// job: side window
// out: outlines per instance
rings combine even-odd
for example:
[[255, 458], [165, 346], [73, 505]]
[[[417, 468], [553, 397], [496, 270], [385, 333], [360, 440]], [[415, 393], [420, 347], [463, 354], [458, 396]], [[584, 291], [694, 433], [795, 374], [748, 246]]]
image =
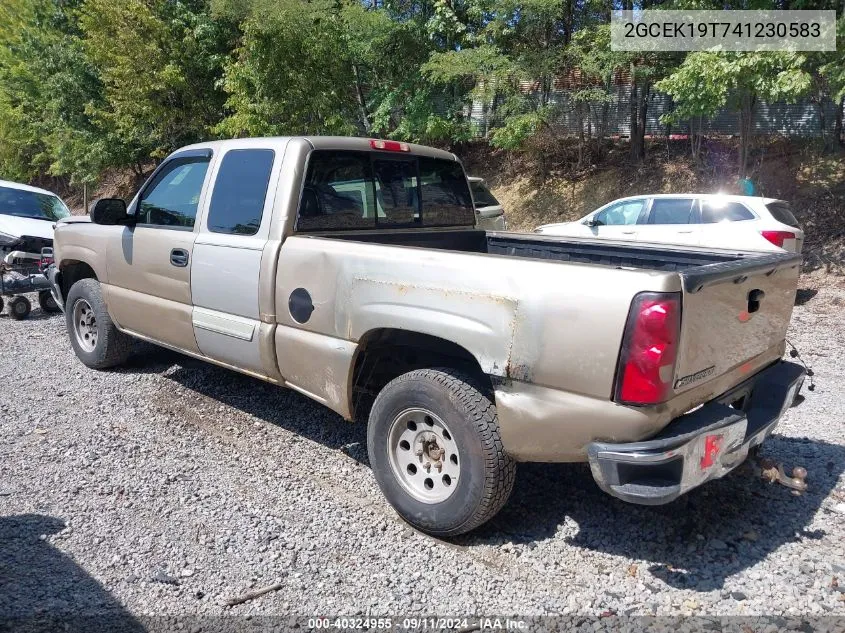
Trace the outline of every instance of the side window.
[[203, 157], [190, 157], [192, 158], [175, 159], [166, 164], [145, 190], [140, 200], [138, 212], [138, 223], [143, 224], [189, 228], [194, 226], [200, 196], [210, 159]]
[[713, 200], [701, 200], [701, 222], [706, 223], [733, 222], [754, 219], [755, 216], [743, 205], [737, 202], [729, 202]]
[[226, 153], [222, 160], [216, 179], [209, 209], [208, 228], [210, 232], [241, 235], [255, 235], [260, 227], [271, 172], [275, 155], [273, 150], [252, 149], [248, 150], [232, 150]]
[[421, 187], [423, 226], [443, 226], [470, 225], [475, 222], [475, 212], [471, 193], [461, 164], [455, 161], [425, 157], [419, 157], [419, 166]]
[[339, 152], [328, 150], [314, 150], [309, 157], [307, 171], [299, 206], [296, 230], [301, 231], [375, 228], [376, 218], [375, 196], [369, 156], [366, 152]]
[[645, 205], [645, 200], [633, 200], [614, 204], [595, 215], [593, 219], [597, 226], [608, 226], [631, 225], [636, 224]]
[[682, 198], [655, 198], [652, 203], [648, 224], [690, 224], [693, 220], [694, 199]]

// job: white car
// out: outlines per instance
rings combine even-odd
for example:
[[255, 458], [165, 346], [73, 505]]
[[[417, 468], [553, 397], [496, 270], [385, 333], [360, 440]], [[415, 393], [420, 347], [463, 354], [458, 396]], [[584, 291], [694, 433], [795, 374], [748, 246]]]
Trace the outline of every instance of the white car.
[[544, 234], [577, 237], [597, 237], [644, 242], [681, 244], [744, 250], [783, 250], [801, 253], [804, 235], [787, 202], [769, 198], [716, 194], [660, 194], [622, 198], [603, 206], [578, 221], [539, 226], [535, 232]]
[[56, 195], [46, 190], [22, 184], [0, 180], [0, 261], [16, 266], [37, 266], [41, 256], [41, 248], [52, 247], [55, 222], [71, 215], [65, 203]]
[[483, 179], [479, 177], [468, 176], [468, 180], [473, 198], [477, 219], [478, 227], [486, 230], [503, 231], [507, 229], [507, 225], [504, 214], [504, 209], [500, 202], [493, 196]]

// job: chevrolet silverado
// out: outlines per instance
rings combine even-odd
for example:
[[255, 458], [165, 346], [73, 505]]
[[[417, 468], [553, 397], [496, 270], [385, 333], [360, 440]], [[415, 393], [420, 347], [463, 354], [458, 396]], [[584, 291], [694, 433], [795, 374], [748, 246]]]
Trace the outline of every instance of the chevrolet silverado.
[[182, 148], [161, 163], [128, 206], [120, 199], [100, 199], [89, 216], [61, 220], [55, 232], [55, 264], [48, 272], [56, 299], [65, 311], [70, 344], [84, 365], [101, 370], [125, 361], [135, 337], [298, 391], [351, 420], [366, 421], [370, 465], [382, 492], [405, 520], [422, 530], [442, 537], [468, 532], [497, 514], [511, 493], [517, 461], [587, 462], [600, 489], [632, 503], [661, 504], [735, 468], [771, 433], [803, 382], [804, 368], [782, 360], [801, 258], [794, 253], [748, 252], [478, 230], [472, 197], [461, 162], [451, 153], [412, 144], [361, 138], [296, 137], [215, 141]]

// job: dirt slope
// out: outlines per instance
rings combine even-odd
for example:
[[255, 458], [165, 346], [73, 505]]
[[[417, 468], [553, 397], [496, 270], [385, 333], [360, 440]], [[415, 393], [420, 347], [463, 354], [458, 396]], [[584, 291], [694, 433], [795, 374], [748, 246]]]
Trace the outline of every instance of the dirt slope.
[[[541, 174], [543, 163], [536, 155], [516, 155], [479, 146], [466, 148], [463, 157], [469, 174], [483, 176], [505, 207], [510, 228], [520, 231], [530, 231], [540, 224], [573, 220], [616, 198], [638, 194], [700, 192], [704, 193], [737, 192], [734, 141], [709, 142], [703, 160], [698, 165], [691, 159], [687, 141], [652, 142], [646, 162], [638, 166], [629, 163], [625, 146], [612, 147], [601, 162], [579, 170], [565, 163], [566, 153], [562, 151], [563, 160], [557, 162], [554, 156], [545, 159], [546, 179]], [[840, 272], [845, 261], [845, 152], [825, 153], [810, 144], [778, 140], [756, 150], [753, 157], [750, 176], [759, 195], [790, 201], [807, 234], [805, 249], [808, 269], [823, 268]]]

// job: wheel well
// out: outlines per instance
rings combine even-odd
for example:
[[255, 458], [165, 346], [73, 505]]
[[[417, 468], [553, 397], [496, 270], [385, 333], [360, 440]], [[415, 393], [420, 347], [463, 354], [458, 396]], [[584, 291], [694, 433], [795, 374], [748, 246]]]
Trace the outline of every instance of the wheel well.
[[67, 260], [62, 263], [60, 268], [61, 276], [61, 280], [62, 298], [66, 301], [69, 291], [76, 282], [82, 279], [90, 278], [97, 279], [97, 275], [94, 271], [87, 263], [75, 260]]
[[396, 329], [380, 329], [369, 332], [360, 340], [353, 369], [351, 401], [353, 419], [366, 421], [375, 398], [384, 386], [396, 377], [416, 369], [435, 367], [447, 367], [460, 370], [477, 379], [480, 387], [493, 401], [493, 388], [490, 378], [484, 372], [475, 357], [468, 351], [456, 343], [434, 336]]

